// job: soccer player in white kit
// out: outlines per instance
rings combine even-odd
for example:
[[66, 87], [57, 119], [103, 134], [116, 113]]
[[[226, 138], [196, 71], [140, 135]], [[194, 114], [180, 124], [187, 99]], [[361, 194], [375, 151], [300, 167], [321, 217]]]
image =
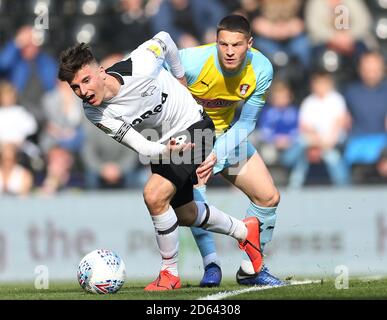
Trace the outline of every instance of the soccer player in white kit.
[[[155, 228], [156, 238], [162, 260], [160, 275], [144, 289], [149, 291], [170, 290], [180, 288], [181, 284], [177, 269], [178, 255], [178, 225], [187, 226], [197, 226], [213, 232], [229, 235], [237, 240], [240, 248], [248, 254], [256, 272], [261, 270], [263, 263], [260, 244], [259, 219], [253, 216], [242, 221], [228, 215], [218, 209], [203, 202], [193, 201], [193, 185], [197, 183], [196, 170], [208, 156], [215, 157], [212, 151], [214, 140], [214, 126], [212, 121], [194, 99], [186, 87], [177, 80], [184, 78], [184, 70], [178, 57], [176, 45], [167, 32], [160, 32], [152, 39], [145, 42], [132, 52], [128, 58], [115, 64], [106, 70], [98, 64], [88, 46], [80, 44], [63, 51], [60, 57], [59, 79], [68, 83], [76, 95], [82, 99], [85, 114], [90, 121], [118, 142], [134, 150], [142, 155], [150, 157], [152, 174], [144, 187], [144, 200], [150, 213]], [[164, 61], [170, 66], [172, 74], [163, 68]]]

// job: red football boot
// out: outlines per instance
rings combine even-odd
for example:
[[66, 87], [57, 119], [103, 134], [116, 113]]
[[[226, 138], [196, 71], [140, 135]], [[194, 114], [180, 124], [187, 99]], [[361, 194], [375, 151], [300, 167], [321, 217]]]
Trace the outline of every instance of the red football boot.
[[147, 291], [161, 291], [179, 289], [181, 286], [180, 278], [173, 275], [167, 270], [166, 269], [161, 271], [160, 272], [160, 273], [156, 280], [155, 280], [146, 286], [144, 290]]
[[247, 228], [247, 237], [245, 241], [239, 243], [239, 248], [245, 251], [249, 257], [253, 265], [254, 270], [256, 273], [260, 272], [263, 266], [263, 258], [260, 243], [260, 223], [257, 217], [249, 217], [243, 220]]

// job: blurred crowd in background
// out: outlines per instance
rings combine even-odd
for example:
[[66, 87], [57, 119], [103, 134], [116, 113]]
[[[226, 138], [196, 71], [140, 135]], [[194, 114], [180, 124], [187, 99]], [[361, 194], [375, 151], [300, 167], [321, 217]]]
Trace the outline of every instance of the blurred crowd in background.
[[[90, 43], [96, 56], [103, 66], [108, 67], [161, 30], [169, 32], [180, 49], [215, 41], [217, 23], [224, 16], [233, 12], [246, 16], [251, 23], [254, 36], [254, 47], [263, 52], [273, 63], [275, 77], [255, 131], [249, 138], [259, 151], [278, 186], [296, 188], [312, 185], [333, 185], [340, 186], [387, 183], [387, 92], [386, 69], [387, 45], [387, 0], [118, 0], [0, 0], [0, 194], [24, 195], [33, 192], [51, 195], [68, 188], [86, 189], [141, 188], [149, 176], [149, 169], [139, 163], [138, 155], [117, 143], [87, 122], [84, 117], [81, 102], [72, 92], [68, 85], [57, 80], [57, 59], [61, 50], [78, 42]], [[222, 179], [215, 177], [209, 185], [226, 186]]]

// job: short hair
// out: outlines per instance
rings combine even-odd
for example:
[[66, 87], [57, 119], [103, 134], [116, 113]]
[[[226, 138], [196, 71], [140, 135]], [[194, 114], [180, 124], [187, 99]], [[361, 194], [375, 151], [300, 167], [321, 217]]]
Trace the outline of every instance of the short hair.
[[378, 59], [384, 63], [385, 62], [383, 54], [380, 51], [376, 50], [369, 50], [371, 51], [367, 51], [362, 54], [359, 59], [361, 63], [361, 61], [368, 57], [374, 57]]
[[294, 98], [294, 94], [293, 94], [291, 86], [289, 82], [280, 78], [277, 78], [273, 79], [271, 86], [269, 90], [269, 94], [270, 98], [272, 98], [274, 94], [280, 91], [286, 90], [289, 94], [290, 95], [290, 99], [293, 100]]
[[276, 91], [285, 90], [289, 91], [291, 94], [291, 88], [290, 84], [286, 81], [281, 79], [274, 79], [272, 82], [271, 88], [270, 89], [272, 92]]
[[61, 52], [59, 60], [59, 65], [58, 78], [62, 81], [66, 81], [70, 83], [74, 78], [76, 73], [85, 65], [93, 63], [97, 63], [95, 58], [92, 52], [90, 47], [85, 43], [82, 43], [72, 46]]
[[319, 79], [323, 79], [334, 80], [331, 73], [325, 70], [321, 69], [313, 71], [310, 77], [311, 81], [313, 81]]
[[251, 31], [251, 27], [249, 21], [244, 17], [240, 15], [233, 14], [231, 15], [225, 16], [225, 17], [221, 19], [217, 26], [217, 35], [218, 35], [220, 31], [224, 30], [234, 32], [239, 32], [243, 34], [248, 38], [250, 38], [252, 33]]

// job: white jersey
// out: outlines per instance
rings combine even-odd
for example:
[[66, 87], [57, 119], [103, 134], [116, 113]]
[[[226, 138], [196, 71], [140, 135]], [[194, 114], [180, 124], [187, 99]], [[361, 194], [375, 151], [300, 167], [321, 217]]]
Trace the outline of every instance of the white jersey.
[[165, 56], [167, 49], [163, 41], [155, 38], [144, 43], [131, 53], [128, 59], [119, 62], [107, 69], [106, 73], [116, 77], [121, 84], [118, 94], [109, 100], [96, 107], [84, 102], [84, 110], [88, 119], [107, 134], [122, 143], [123, 136], [133, 133], [132, 128], [142, 135], [148, 141], [163, 143], [175, 134], [186, 129], [202, 119], [202, 108], [191, 95], [187, 88], [182, 85], [173, 75], [163, 68]]
[[300, 107], [299, 121], [314, 129], [321, 136], [329, 137], [331, 133], [336, 131], [337, 122], [345, 116], [347, 109], [344, 97], [336, 91], [332, 91], [322, 98], [314, 94], [312, 94], [305, 98]]

